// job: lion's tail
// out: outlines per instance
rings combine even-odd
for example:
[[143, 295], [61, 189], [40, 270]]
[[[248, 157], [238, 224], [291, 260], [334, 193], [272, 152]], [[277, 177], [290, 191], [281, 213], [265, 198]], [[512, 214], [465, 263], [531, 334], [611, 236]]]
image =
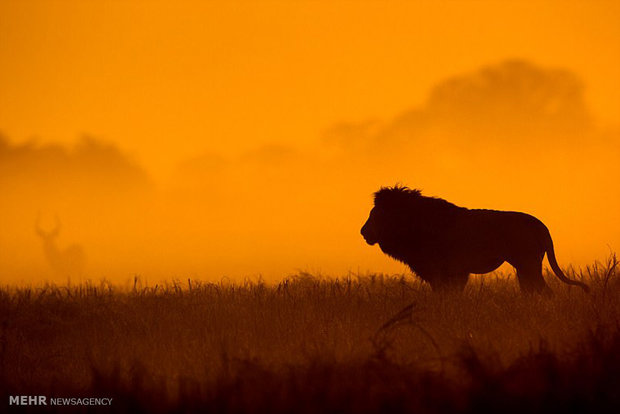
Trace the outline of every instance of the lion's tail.
[[563, 282], [567, 284], [581, 287], [586, 293], [590, 292], [589, 286], [584, 283], [578, 281], [572, 280], [566, 277], [563, 272], [560, 268], [557, 262], [555, 255], [553, 242], [551, 237], [549, 233], [546, 249], [547, 257], [553, 271], [558, 278]]

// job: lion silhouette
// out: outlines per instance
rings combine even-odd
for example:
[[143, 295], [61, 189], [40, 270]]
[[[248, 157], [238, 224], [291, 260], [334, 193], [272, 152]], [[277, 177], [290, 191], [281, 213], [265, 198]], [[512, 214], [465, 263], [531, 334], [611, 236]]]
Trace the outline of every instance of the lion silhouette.
[[515, 267], [520, 288], [525, 292], [552, 293], [542, 276], [542, 263], [545, 253], [556, 276], [566, 284], [578, 286], [588, 292], [589, 288], [586, 284], [568, 279], [557, 264], [552, 239], [546, 226], [538, 219], [525, 213], [482, 209], [470, 209], [457, 206], [443, 199], [423, 196], [419, 190], [397, 185], [393, 187], [383, 187], [374, 194], [374, 205], [366, 222], [361, 229], [361, 234], [369, 245], [378, 244], [383, 252], [409, 266], [417, 275], [430, 284], [433, 290], [463, 290], [471, 273], [480, 274], [491, 272], [506, 261]]

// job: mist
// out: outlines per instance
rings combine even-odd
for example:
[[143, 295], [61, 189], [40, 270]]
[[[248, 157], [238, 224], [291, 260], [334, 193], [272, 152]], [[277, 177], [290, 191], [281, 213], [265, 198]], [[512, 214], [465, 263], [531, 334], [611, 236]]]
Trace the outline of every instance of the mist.
[[[313, 144], [302, 146], [289, 142], [265, 142], [248, 151], [225, 155], [214, 150], [183, 159], [166, 180], [156, 180], [149, 170], [117, 144], [93, 137], [82, 137], [72, 146], [31, 142], [15, 143], [6, 137], [0, 138], [0, 228], [0, 276], [3, 283], [104, 279], [125, 282], [137, 277], [155, 282], [164, 279], [240, 280], [262, 278], [273, 281], [301, 271], [337, 276], [352, 272], [406, 273], [405, 267], [383, 256], [377, 247], [367, 246], [358, 233], [372, 205], [372, 193], [382, 186], [400, 183], [466, 207], [525, 211], [545, 221], [554, 239], [560, 264], [577, 266], [601, 259], [620, 246], [620, 193], [617, 188], [617, 161], [620, 157], [620, 130], [599, 128], [584, 98], [585, 85], [578, 75], [562, 68], [546, 68], [524, 60], [509, 60], [438, 82], [430, 91], [424, 104], [398, 113], [388, 120], [370, 118], [359, 122], [340, 122], [326, 128]], [[39, 230], [49, 233], [59, 228], [54, 247], [58, 255], [68, 257], [69, 246], [79, 246], [84, 254], [84, 265], [60, 269], [49, 260]]]

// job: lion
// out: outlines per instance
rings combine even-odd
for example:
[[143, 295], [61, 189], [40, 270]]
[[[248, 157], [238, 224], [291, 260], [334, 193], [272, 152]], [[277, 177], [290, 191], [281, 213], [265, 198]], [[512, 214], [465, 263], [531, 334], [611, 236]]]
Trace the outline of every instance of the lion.
[[553, 272], [564, 283], [580, 287], [588, 293], [589, 288], [586, 284], [567, 278], [558, 265], [550, 232], [542, 222], [531, 215], [519, 212], [463, 208], [440, 198], [423, 196], [420, 190], [397, 185], [393, 187], [383, 187], [374, 194], [374, 205], [366, 222], [361, 229], [361, 234], [369, 245], [379, 244], [382, 251], [391, 257], [406, 264], [412, 271], [429, 284], [433, 290], [463, 290], [471, 274], [490, 273], [506, 261], [516, 269], [518, 282], [522, 292], [552, 294], [542, 275], [542, 261], [546, 253]]

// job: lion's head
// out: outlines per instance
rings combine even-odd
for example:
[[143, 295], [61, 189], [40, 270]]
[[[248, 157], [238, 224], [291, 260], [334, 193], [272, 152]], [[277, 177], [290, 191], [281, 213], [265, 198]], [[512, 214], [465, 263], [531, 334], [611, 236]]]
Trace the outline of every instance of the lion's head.
[[371, 211], [368, 219], [361, 229], [361, 233], [367, 243], [371, 245], [385, 241], [387, 237], [392, 238], [396, 237], [403, 232], [403, 224], [409, 220], [413, 203], [422, 195], [419, 190], [397, 185], [393, 187], [383, 187], [374, 194], [374, 206]]

